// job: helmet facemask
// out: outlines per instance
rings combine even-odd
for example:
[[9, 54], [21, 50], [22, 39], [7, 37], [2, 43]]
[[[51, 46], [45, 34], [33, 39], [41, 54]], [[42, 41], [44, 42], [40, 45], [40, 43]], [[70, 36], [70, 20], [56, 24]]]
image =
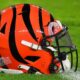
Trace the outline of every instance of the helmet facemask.
[[[77, 70], [78, 64], [78, 54], [75, 44], [74, 46], [68, 32], [68, 28], [62, 25], [62, 30], [59, 29], [59, 32], [55, 33], [56, 34], [53, 33], [52, 35], [44, 37], [41, 43], [43, 49], [48, 51], [52, 54], [53, 58], [53, 61], [52, 62], [54, 61], [54, 55], [56, 59], [59, 60], [59, 61], [61, 65], [61, 69], [59, 69], [63, 71], [61, 72], [66, 71], [67, 71], [71, 69], [72, 69], [74, 63], [73, 58], [73, 53], [77, 54], [75, 55], [76, 59], [76, 63], [74, 67], [75, 67], [75, 72]], [[50, 39], [48, 38], [53, 39], [52, 45], [49, 44], [48, 46], [47, 43], [50, 43], [46, 40], [48, 39]], [[53, 67], [53, 69], [51, 65], [51, 68], [52, 68], [51, 72], [55, 72], [54, 66], [56, 65], [54, 63]], [[47, 47], [50, 46], [54, 48], [56, 50], [53, 51], [49, 48]], [[53, 63], [50, 64], [52, 65]]]

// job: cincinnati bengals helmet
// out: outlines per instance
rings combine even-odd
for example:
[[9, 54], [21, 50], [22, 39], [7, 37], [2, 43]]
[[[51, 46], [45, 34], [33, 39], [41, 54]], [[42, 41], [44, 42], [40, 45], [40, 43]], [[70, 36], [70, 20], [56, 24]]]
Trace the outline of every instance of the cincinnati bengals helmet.
[[[66, 26], [62, 25], [60, 21], [53, 18], [53, 16], [48, 12], [44, 9], [37, 6], [36, 6], [29, 4], [19, 4], [5, 9], [0, 12], [0, 72], [11, 73], [19, 74], [20, 73], [41, 73], [45, 74], [56, 73], [62, 71], [67, 71], [71, 69], [73, 65], [73, 52], [76, 52], [76, 66], [75, 71], [77, 70], [78, 62], [78, 55], [76, 47], [73, 44], [68, 33], [68, 29]], [[71, 60], [69, 56], [69, 55], [71, 55]]]

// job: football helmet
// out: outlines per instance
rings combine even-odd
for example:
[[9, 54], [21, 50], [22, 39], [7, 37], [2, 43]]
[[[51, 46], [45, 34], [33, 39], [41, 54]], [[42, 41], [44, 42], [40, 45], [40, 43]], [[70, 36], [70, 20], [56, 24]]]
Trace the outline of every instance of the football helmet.
[[[48, 12], [44, 9], [40, 7], [30, 4], [19, 4], [5, 9], [0, 12], [0, 72], [11, 73], [17, 74], [22, 73], [36, 73], [41, 74], [41, 73], [45, 74], [56, 73], [61, 71], [63, 71], [61, 72], [70, 70], [71, 67], [72, 69], [73, 63], [73, 52], [76, 52], [76, 66], [75, 71], [77, 70], [78, 62], [78, 55], [76, 47], [73, 44], [70, 37], [68, 32], [68, 28], [66, 26], [62, 25], [60, 21], [53, 18], [53, 16]], [[69, 55], [71, 55], [71, 60], [69, 56]]]

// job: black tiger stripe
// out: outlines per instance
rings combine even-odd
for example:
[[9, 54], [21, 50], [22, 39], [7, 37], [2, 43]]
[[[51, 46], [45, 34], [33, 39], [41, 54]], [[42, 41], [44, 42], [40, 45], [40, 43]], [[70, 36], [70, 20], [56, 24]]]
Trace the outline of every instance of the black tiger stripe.
[[50, 22], [53, 22], [54, 20], [54, 19], [52, 15], [51, 13], [50, 16]]
[[0, 31], [1, 33], [5, 34], [6, 24], [8, 23], [5, 23], [2, 27]]
[[40, 29], [42, 32], [42, 36], [45, 37], [45, 35], [43, 27], [42, 15], [42, 10], [43, 9], [39, 8], [39, 19]]
[[[50, 15], [50, 22], [54, 22], [54, 19], [51, 13]], [[54, 26], [53, 29], [54, 31]]]
[[0, 14], [0, 28], [1, 26], [1, 12]]
[[36, 42], [37, 40], [37, 39], [32, 27], [30, 20], [30, 5], [28, 4], [24, 4], [22, 11], [22, 16], [25, 24], [29, 32], [34, 39]]
[[[15, 27], [16, 21], [16, 8], [14, 7], [12, 8], [13, 12], [13, 16], [12, 21], [10, 28], [9, 39], [9, 45], [12, 56], [18, 61], [22, 63], [27, 64], [27, 63], [20, 55], [17, 49], [15, 39], [15, 31], [16, 25]], [[13, 63], [13, 65], [14, 65], [14, 64]]]
[[1, 33], [5, 34], [6, 24], [8, 23], [6, 23], [1, 27], [1, 13], [0, 14], [0, 25], [1, 29], [0, 30]]
[[1, 11], [0, 13], [0, 22], [1, 20]]

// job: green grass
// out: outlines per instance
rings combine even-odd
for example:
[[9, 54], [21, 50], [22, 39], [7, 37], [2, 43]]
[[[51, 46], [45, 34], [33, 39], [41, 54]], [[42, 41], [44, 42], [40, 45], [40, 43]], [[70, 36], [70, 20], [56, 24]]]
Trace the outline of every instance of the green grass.
[[[52, 14], [55, 18], [60, 20], [61, 22], [66, 24], [69, 28], [69, 32], [71, 36], [73, 41], [76, 45], [78, 49], [78, 52], [80, 52], [80, 17], [79, 19], [80, 15], [80, 8], [79, 10], [80, 6], [80, 0], [0, 0], [0, 10], [1, 10], [11, 5], [22, 3], [29, 3], [34, 4], [40, 6], [44, 8], [50, 12], [52, 13]], [[66, 80], [68, 79], [64, 79], [60, 74], [54, 75], [47, 75], [49, 76], [43, 75], [30, 75], [26, 74], [20, 75], [8, 75], [0, 74], [0, 80], [33, 80], [31, 79], [36, 80]], [[79, 62], [80, 60], [80, 53], [79, 55]], [[79, 69], [80, 67], [80, 61], [79, 63]]]
[[21, 75], [23, 74], [17, 75], [11, 75], [7, 74], [3, 75], [5, 74], [0, 74], [0, 80], [69, 80], [67, 79], [66, 79], [59, 74], [56, 74], [52, 75], [54, 74], [48, 75], [41, 75], [29, 74], [25, 74]]

